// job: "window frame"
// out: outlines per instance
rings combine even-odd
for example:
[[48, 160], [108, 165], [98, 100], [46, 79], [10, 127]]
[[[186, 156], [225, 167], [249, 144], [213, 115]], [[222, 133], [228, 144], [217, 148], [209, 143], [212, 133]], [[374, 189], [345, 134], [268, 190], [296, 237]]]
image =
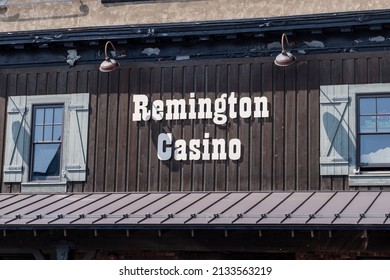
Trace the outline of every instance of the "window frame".
[[[63, 166], [62, 159], [63, 156], [64, 122], [65, 109], [64, 104], [58, 103], [60, 104], [35, 104], [32, 108], [31, 139], [30, 143], [31, 143], [30, 153], [29, 180], [30, 182], [39, 181], [60, 181], [61, 171]], [[46, 109], [50, 108], [62, 108], [61, 127], [61, 139], [56, 141], [52, 139], [49, 142], [44, 139], [41, 141], [36, 141], [35, 139], [36, 129], [38, 125], [36, 123], [37, 109]], [[59, 144], [60, 154], [58, 175], [52, 176], [38, 176], [34, 175], [34, 164], [36, 153], [36, 147], [40, 145], [44, 145], [46, 144]], [[45, 129], [48, 125], [44, 122], [42, 125]], [[59, 125], [58, 124], [52, 123], [51, 126]], [[54, 113], [53, 111], [53, 122], [54, 120]], [[44, 130], [42, 132], [44, 135]]]
[[[89, 121], [89, 93], [77, 93], [73, 94], [44, 95], [22, 96], [9, 96], [7, 100], [7, 114], [5, 148], [3, 166], [3, 183], [21, 183], [21, 192], [65, 192], [66, 188], [67, 182], [71, 181], [80, 182], [86, 181], [87, 171], [87, 156]], [[62, 104], [63, 108], [62, 147], [61, 165], [60, 176], [54, 180], [51, 178], [48, 180], [31, 180], [31, 168], [32, 136], [33, 114], [34, 106], [42, 106], [57, 105]]]
[[[379, 163], [363, 164], [361, 158], [361, 141], [362, 143], [361, 137], [365, 135], [390, 135], [390, 131], [384, 132], [377, 131], [373, 132], [361, 132], [361, 116], [375, 116], [376, 118], [380, 116], [386, 115], [390, 118], [390, 114], [382, 114], [378, 113], [377, 108], [377, 104], [379, 98], [383, 98], [385, 97], [390, 98], [390, 93], [385, 93], [375, 94], [374, 92], [369, 94], [360, 93], [356, 95], [357, 102], [356, 115], [356, 131], [357, 139], [356, 141], [357, 145], [356, 149], [357, 159], [356, 165], [358, 170], [365, 171], [390, 171], [390, 163], [383, 165]], [[361, 115], [360, 108], [360, 104], [361, 100], [367, 98], [375, 98], [375, 114]], [[377, 129], [377, 122], [376, 124], [376, 131]]]
[[[26, 124], [30, 126], [30, 131], [28, 131], [29, 134], [26, 140], [28, 139], [28, 148], [24, 153], [23, 158], [28, 157], [28, 166], [25, 168], [27, 172], [24, 172], [22, 181], [22, 185], [25, 184], [33, 185], [34, 184], [38, 184], [41, 182], [48, 183], [48, 182], [60, 184], [65, 184], [66, 182], [65, 178], [61, 175], [55, 179], [53, 178], [48, 179], [32, 180], [32, 173], [31, 175], [32, 167], [31, 161], [32, 155], [32, 137], [33, 133], [32, 129], [33, 123], [33, 108], [37, 106], [48, 106], [54, 104], [63, 104], [64, 108], [63, 117], [63, 138], [68, 132], [67, 126], [69, 125], [69, 114], [65, 110], [70, 104], [70, 97], [69, 93], [64, 95], [58, 95], [36, 96], [27, 96], [26, 102], [26, 106], [31, 113], [26, 114]], [[66, 151], [68, 150], [68, 141], [63, 141], [62, 150], [61, 162], [61, 166], [63, 166], [63, 162], [67, 161], [67, 155]]]

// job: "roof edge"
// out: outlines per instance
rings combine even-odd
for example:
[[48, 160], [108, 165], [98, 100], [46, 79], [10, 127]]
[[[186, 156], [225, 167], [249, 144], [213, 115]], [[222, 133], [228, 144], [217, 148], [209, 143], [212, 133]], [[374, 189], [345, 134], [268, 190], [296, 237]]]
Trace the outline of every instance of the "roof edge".
[[0, 44], [37, 43], [37, 41], [59, 42], [118, 39], [167, 38], [193, 36], [206, 36], [210, 35], [219, 36], [228, 36], [233, 34], [254, 33], [259, 33], [261, 37], [265, 33], [277, 33], [288, 32], [292, 33], [306, 30], [323, 30], [335, 28], [352, 28], [360, 26], [378, 26], [390, 23], [389, 13], [390, 9], [379, 10], [317, 14], [263, 18], [257, 18], [234, 20], [201, 21], [193, 22], [160, 23], [132, 25], [112, 26], [103, 26], [91, 27], [54, 29], [30, 31], [0, 32]]

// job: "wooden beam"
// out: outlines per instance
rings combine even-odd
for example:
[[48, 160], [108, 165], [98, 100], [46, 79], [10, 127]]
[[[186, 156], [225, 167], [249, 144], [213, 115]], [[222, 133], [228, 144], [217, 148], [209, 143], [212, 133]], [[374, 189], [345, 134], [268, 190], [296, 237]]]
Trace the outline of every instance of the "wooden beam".
[[[334, 252], [338, 251], [353, 252], [364, 250], [364, 252], [385, 252], [390, 251], [390, 236], [386, 230], [366, 231], [370, 241], [368, 244], [366, 238], [361, 238], [363, 231], [359, 230], [342, 230], [338, 231], [320, 230], [315, 231], [315, 238], [309, 238], [310, 231], [295, 230], [293, 236], [291, 230], [250, 230], [228, 231], [228, 238], [220, 238], [225, 234], [224, 230], [199, 230], [192, 234], [187, 230], [167, 230], [159, 237], [156, 230], [145, 230], [131, 231], [131, 238], [127, 238], [125, 230], [100, 230], [98, 236], [93, 238], [95, 232], [88, 230], [68, 230], [66, 241], [72, 242], [71, 249], [85, 251], [92, 250], [134, 250], [167, 250], [190, 251], [214, 251], [219, 250], [241, 252], [275, 252], [276, 248], [280, 252], [305, 252], [309, 247], [311, 251], [326, 252]], [[58, 240], [63, 240], [63, 230], [53, 230], [51, 235], [49, 230], [40, 230], [37, 238], [31, 238], [31, 231], [7, 231], [7, 237], [0, 237], [0, 249], [5, 250], [12, 250], [20, 248], [27, 250], [40, 250], [44, 251], [51, 250], [56, 246]]]

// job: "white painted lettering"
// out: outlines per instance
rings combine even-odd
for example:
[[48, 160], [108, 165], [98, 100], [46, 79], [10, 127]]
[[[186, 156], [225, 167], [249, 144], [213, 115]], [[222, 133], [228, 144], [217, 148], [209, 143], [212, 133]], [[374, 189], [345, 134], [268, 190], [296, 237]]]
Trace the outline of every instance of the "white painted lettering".
[[158, 141], [157, 154], [159, 159], [163, 161], [168, 160], [171, 158], [172, 154], [172, 150], [171, 146], [172, 142], [172, 134], [170, 133], [167, 134], [163, 133], [158, 136]]
[[189, 142], [189, 149], [190, 151], [189, 160], [200, 160], [201, 156], [200, 146], [201, 142], [200, 139], [191, 139]]
[[228, 99], [229, 109], [229, 117], [233, 119], [237, 118], [237, 113], [235, 109], [235, 107], [237, 103], [237, 99], [234, 92], [231, 92], [231, 93]]
[[202, 160], [210, 160], [209, 145], [209, 133], [205, 133], [204, 135], [203, 144], [202, 142], [203, 146], [203, 149]]
[[238, 160], [241, 156], [241, 141], [238, 139], [231, 139], [227, 148], [225, 139], [209, 139], [209, 133], [204, 133], [203, 139], [191, 139], [188, 144], [188, 149], [187, 146], [187, 142], [183, 139], [176, 140], [172, 138], [172, 133], [161, 133], [158, 137], [158, 158], [161, 160], [170, 160], [173, 156], [173, 159], [178, 161], [195, 160], [225, 160], [228, 158], [232, 160]]
[[212, 156], [212, 160], [226, 160], [226, 141], [223, 139], [212, 139], [212, 151], [213, 149]]
[[133, 116], [133, 120], [135, 121], [139, 121], [143, 120], [144, 121], [148, 121], [150, 118], [150, 111], [147, 107], [149, 102], [148, 97], [145, 95], [139, 94], [137, 95], [133, 95], [133, 101], [135, 105]]
[[241, 119], [242, 118], [250, 118], [252, 113], [252, 101], [250, 97], [242, 97], [239, 103], [240, 107], [239, 111]]
[[229, 142], [229, 158], [232, 160], [239, 160], [241, 157], [241, 141], [238, 139], [231, 139]]
[[193, 92], [190, 93], [189, 105], [189, 109], [188, 118], [192, 120], [195, 119], [196, 119], [197, 114], [196, 114], [195, 93]]
[[214, 100], [214, 108], [212, 105], [213, 101], [209, 98], [195, 98], [195, 93], [191, 91], [189, 100], [183, 99], [154, 100], [150, 105], [148, 97], [142, 94], [133, 95], [134, 108], [133, 117], [133, 121], [147, 121], [151, 118], [156, 121], [160, 121], [164, 119], [168, 120], [201, 119], [212, 119], [215, 124], [222, 125], [228, 121], [228, 117], [234, 119], [238, 117], [238, 111], [241, 118], [249, 118], [252, 116], [256, 118], [262, 118], [269, 117], [268, 102], [266, 96], [258, 97], [254, 97], [253, 100], [249, 97], [243, 97], [238, 99], [232, 91], [229, 96], [225, 93]]
[[186, 143], [186, 141], [182, 139], [178, 139], [180, 140], [175, 141], [175, 149], [174, 156], [175, 160], [180, 161], [180, 160], [184, 161], [187, 160]]
[[153, 120], [158, 121], [162, 120], [164, 116], [164, 102], [161, 100], [155, 100], [154, 102], [153, 100], [152, 115]]
[[199, 98], [198, 101], [199, 108], [198, 115], [198, 119], [210, 119], [212, 118], [211, 103], [211, 99], [209, 98]]
[[222, 94], [221, 97], [216, 99], [215, 102], [215, 111], [213, 121], [215, 124], [220, 125], [224, 124], [227, 122], [226, 109], [226, 100], [227, 94]]
[[260, 97], [254, 97], [254, 102], [255, 106], [254, 117], [257, 118], [264, 118], [269, 117], [268, 104], [267, 98], [264, 96]]
[[166, 100], [166, 108], [167, 106], [166, 119], [169, 120], [173, 120], [186, 119], [187, 117], [186, 109], [185, 108], [186, 104], [185, 99], [172, 99], [170, 100]]

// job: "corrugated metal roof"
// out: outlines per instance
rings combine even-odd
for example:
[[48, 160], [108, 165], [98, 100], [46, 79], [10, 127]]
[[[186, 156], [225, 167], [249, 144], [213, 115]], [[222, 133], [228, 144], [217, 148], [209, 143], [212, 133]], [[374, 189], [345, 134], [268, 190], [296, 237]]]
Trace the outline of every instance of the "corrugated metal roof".
[[390, 224], [390, 192], [380, 191], [342, 192], [311, 192], [204, 192], [160, 193], [80, 193], [58, 194], [0, 194], [0, 228], [6, 229], [47, 228], [124, 228], [147, 227], [161, 228], [165, 227], [192, 228], [200, 227], [211, 228], [265, 228], [269, 227], [278, 228], [332, 228], [349, 227], [360, 228], [379, 227], [383, 228]]

